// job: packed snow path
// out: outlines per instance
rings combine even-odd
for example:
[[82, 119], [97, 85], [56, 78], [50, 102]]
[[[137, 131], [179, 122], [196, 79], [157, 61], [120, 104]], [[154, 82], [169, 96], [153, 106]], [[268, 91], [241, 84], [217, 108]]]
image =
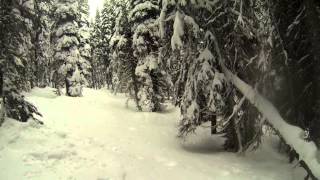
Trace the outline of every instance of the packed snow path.
[[231, 153], [223, 152], [221, 148], [221, 138], [210, 136], [208, 131], [199, 131], [197, 136], [193, 136], [184, 141], [176, 138], [177, 130], [178, 110], [170, 106], [164, 113], [156, 113], [136, 112], [133, 106], [126, 107], [126, 98], [122, 95], [115, 96], [106, 90], [97, 90], [85, 89], [84, 97], [76, 98], [63, 96], [58, 97], [53, 94], [51, 89], [46, 89], [35, 89], [27, 95], [27, 99], [36, 105], [43, 115], [44, 126], [40, 126], [31, 121], [24, 124], [8, 119], [0, 129], [0, 180], [7, 180], [131, 180], [288, 180], [297, 179], [297, 173], [302, 174], [300, 170], [287, 163], [287, 158], [277, 153], [271, 140], [266, 140], [265, 144], [261, 150], [248, 154], [244, 157]]

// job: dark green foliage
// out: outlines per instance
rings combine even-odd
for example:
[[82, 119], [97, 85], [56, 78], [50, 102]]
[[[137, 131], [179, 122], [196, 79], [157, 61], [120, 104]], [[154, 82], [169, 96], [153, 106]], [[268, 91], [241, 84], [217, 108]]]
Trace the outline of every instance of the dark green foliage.
[[[30, 60], [28, 45], [30, 45], [29, 39], [25, 37], [30, 37], [30, 24], [27, 24], [24, 20], [25, 17], [20, 15], [17, 11], [23, 12], [24, 15], [28, 15], [29, 19], [33, 19], [32, 13], [27, 13], [28, 12], [17, 0], [9, 1], [1, 0], [0, 11], [1, 22], [0, 25], [1, 30], [0, 35], [0, 46], [1, 51], [0, 56], [1, 70], [1, 92], [4, 104], [4, 108], [8, 117], [13, 118], [19, 121], [25, 122], [35, 114], [40, 115], [40, 114], [34, 106], [28, 102], [24, 100], [24, 96], [20, 93], [25, 90], [29, 90], [33, 80], [28, 78], [31, 70], [29, 68], [31, 63], [27, 60]], [[16, 8], [16, 12], [12, 10]]]
[[289, 120], [291, 124], [298, 126], [310, 132], [310, 136], [311, 140], [315, 141], [318, 146], [320, 146], [320, 123], [319, 88], [319, 84], [320, 63], [319, 65], [320, 51], [320, 24], [319, 26], [320, 14], [319, 10], [320, 4], [316, 1], [302, 1], [298, 0], [290, 1], [274, 1], [269, 5], [272, 10], [272, 22], [275, 29], [275, 44], [273, 50], [274, 63], [272, 64], [278, 77], [273, 81], [278, 81], [279, 87], [276, 92], [274, 100], [284, 117]]

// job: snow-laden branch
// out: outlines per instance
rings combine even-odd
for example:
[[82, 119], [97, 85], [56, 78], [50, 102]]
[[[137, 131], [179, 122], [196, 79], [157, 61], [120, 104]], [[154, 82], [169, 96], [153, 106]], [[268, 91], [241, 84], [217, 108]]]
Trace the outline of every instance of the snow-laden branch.
[[178, 49], [183, 46], [182, 36], [183, 36], [185, 32], [184, 31], [184, 24], [183, 15], [179, 12], [181, 11], [176, 11], [175, 16], [175, 18], [173, 26], [173, 34], [171, 38], [171, 46], [173, 50]]
[[289, 146], [290, 145], [299, 155], [300, 159], [304, 161], [312, 172], [315, 177], [320, 178], [320, 152], [313, 141], [308, 142], [303, 138], [304, 132], [301, 128], [288, 124], [281, 116], [280, 114], [273, 104], [258, 92], [251, 86], [243, 81], [236, 75], [231, 72], [225, 65], [219, 49], [218, 43], [214, 35], [212, 34], [216, 50], [219, 58], [219, 62], [225, 75], [227, 80], [231, 82], [246, 98], [252, 104], [256, 107], [259, 111], [275, 129], [279, 131], [279, 132]]
[[133, 20], [137, 17], [135, 17], [136, 13], [147, 10], [151, 10], [154, 9], [158, 10], [159, 8], [158, 6], [149, 1], [145, 1], [147, 2], [141, 3], [139, 4], [134, 7], [133, 10], [130, 11], [128, 16], [129, 20]]
[[231, 115], [227, 118], [227, 120], [223, 122], [223, 127], [226, 128], [231, 121], [232, 119], [238, 112], [245, 101], [246, 98], [244, 97], [242, 98], [241, 99], [238, 104], [237, 104], [233, 107], [233, 111]]
[[222, 68], [228, 80], [251, 102], [267, 119], [269, 123], [273, 125], [273, 127], [277, 129], [288, 145], [295, 149], [300, 156], [301, 160], [304, 160], [310, 169], [317, 178], [320, 178], [320, 153], [316, 146], [314, 142], [307, 142], [303, 137], [304, 131], [300, 128], [289, 124], [283, 119], [278, 111], [271, 102], [261, 95], [256, 91], [249, 85], [243, 81], [237, 76], [235, 75], [222, 64]]

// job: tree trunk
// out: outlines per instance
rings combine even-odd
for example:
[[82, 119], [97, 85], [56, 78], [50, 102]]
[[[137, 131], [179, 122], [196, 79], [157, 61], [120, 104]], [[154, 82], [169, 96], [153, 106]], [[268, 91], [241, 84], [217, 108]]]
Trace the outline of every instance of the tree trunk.
[[0, 71], [0, 126], [1, 126], [4, 120], [5, 112], [4, 106], [3, 91], [3, 73], [1, 68]]
[[138, 91], [139, 93], [138, 84], [137, 78], [135, 74], [135, 67], [132, 62], [131, 70], [132, 84], [134, 92], [134, 100], [136, 103], [136, 105], [139, 111], [142, 111], [142, 107], [139, 104]]
[[310, 170], [316, 178], [320, 178], [320, 171], [319, 173], [320, 165], [320, 150], [316, 146], [314, 142], [307, 142], [302, 136], [304, 133], [303, 129], [289, 124], [283, 119], [279, 112], [273, 104], [267, 99], [258, 92], [250, 85], [245, 82], [236, 75], [231, 72], [226, 66], [222, 57], [218, 43], [217, 39], [214, 37], [214, 41], [215, 49], [218, 55], [219, 63], [225, 76], [227, 80], [235, 86], [244, 96], [266, 119], [279, 133], [283, 138], [289, 146], [290, 145], [299, 155], [301, 160], [305, 162]]
[[308, 165], [308, 167], [315, 177], [320, 178], [320, 172], [318, 171], [320, 168], [320, 151], [316, 148], [315, 143], [305, 141], [301, 135], [304, 132], [301, 128], [294, 126], [288, 124], [281, 116], [277, 109], [265, 98], [257, 92], [249, 85], [247, 84], [225, 67], [224, 62], [220, 62], [224, 73], [229, 81], [252, 103], [262, 114], [275, 129], [279, 131], [280, 135], [283, 137], [287, 144], [288, 144], [300, 155], [302, 160]]

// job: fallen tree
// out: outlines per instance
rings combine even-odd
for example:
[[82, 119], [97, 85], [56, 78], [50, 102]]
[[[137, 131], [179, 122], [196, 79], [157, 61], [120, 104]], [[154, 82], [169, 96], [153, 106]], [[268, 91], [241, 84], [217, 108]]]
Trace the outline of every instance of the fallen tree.
[[223, 57], [221, 55], [217, 40], [212, 33], [212, 36], [217, 54], [219, 59], [219, 63], [225, 76], [227, 80], [235, 86], [244, 96], [251, 104], [255, 106], [258, 110], [275, 129], [279, 132], [281, 136], [289, 146], [295, 150], [299, 155], [299, 159], [302, 163], [302, 166], [306, 166], [311, 172], [313, 177], [320, 179], [320, 152], [317, 148], [316, 144], [312, 141], [308, 141], [304, 139], [304, 130], [296, 126], [291, 125], [286, 122], [281, 116], [279, 112], [272, 103], [258, 92], [251, 86], [242, 80], [236, 75], [234, 74], [225, 66]]

